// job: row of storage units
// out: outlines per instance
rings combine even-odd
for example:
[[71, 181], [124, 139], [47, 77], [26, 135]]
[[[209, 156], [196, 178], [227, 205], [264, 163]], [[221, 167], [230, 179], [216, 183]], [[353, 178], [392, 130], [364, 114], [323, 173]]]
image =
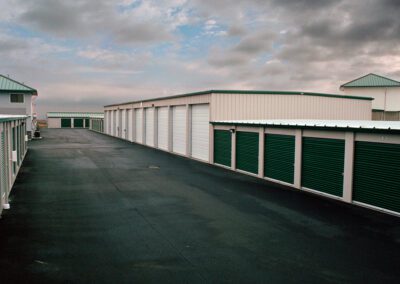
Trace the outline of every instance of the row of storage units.
[[130, 141], [204, 161], [210, 162], [212, 154], [211, 146], [212, 128], [209, 121], [232, 119], [266, 119], [288, 118], [299, 119], [307, 118], [330, 119], [371, 119], [371, 98], [343, 96], [301, 92], [248, 91], [230, 90], [212, 90], [207, 91], [153, 99], [116, 104], [105, 106], [104, 113], [104, 133]]
[[168, 151], [181, 155], [187, 156], [204, 161], [209, 161], [209, 149], [210, 125], [209, 104], [195, 104], [193, 105], [170, 106], [127, 109], [107, 111], [105, 115], [106, 119], [106, 133], [123, 139]]
[[258, 121], [225, 121], [213, 122], [213, 145], [214, 163], [231, 169], [288, 185], [298, 189], [320, 194], [347, 202], [369, 207], [400, 216], [400, 122], [352, 121], [316, 121], [260, 120]]
[[104, 119], [98, 118], [91, 118], [90, 121], [89, 128], [94, 131], [103, 133], [104, 131]]
[[47, 112], [47, 122], [48, 128], [90, 128], [90, 119], [93, 118], [104, 119], [104, 113], [90, 112]]
[[8, 199], [10, 192], [25, 156], [27, 149], [27, 142], [28, 138], [26, 134], [26, 128], [27, 116], [9, 115], [0, 115], [0, 206], [0, 215], [3, 209], [9, 209], [9, 203]]

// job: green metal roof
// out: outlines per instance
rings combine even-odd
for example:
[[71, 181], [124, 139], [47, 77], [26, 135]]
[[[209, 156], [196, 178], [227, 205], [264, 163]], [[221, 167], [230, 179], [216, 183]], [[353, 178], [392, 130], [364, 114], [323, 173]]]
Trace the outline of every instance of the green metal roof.
[[348, 87], [352, 88], [357, 87], [400, 87], [400, 82], [381, 76], [371, 73], [364, 76], [351, 81], [340, 86], [343, 87], [347, 88]]
[[25, 85], [10, 78], [2, 75], [0, 73], [0, 92], [17, 92], [28, 93], [32, 93], [32, 95], [37, 95], [37, 90]]
[[251, 90], [208, 90], [206, 91], [196, 92], [190, 93], [171, 96], [161, 97], [136, 101], [127, 102], [116, 104], [106, 105], [105, 107], [119, 106], [122, 105], [137, 103], [154, 101], [158, 100], [162, 100], [174, 98], [193, 96], [199, 95], [212, 94], [246, 94], [250, 95], [254, 94], [277, 95], [297, 95], [310, 96], [331, 97], [342, 98], [346, 99], [369, 100], [374, 100], [370, 97], [348, 96], [341, 95], [335, 94], [329, 94], [308, 92], [288, 91], [273, 91]]
[[48, 112], [47, 115], [48, 118], [104, 118], [104, 113], [102, 112]]

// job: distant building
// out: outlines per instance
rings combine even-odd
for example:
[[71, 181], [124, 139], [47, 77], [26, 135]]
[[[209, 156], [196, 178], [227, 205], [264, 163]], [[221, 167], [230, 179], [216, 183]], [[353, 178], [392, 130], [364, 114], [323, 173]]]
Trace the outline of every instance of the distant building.
[[0, 114], [19, 115], [26, 115], [28, 116], [26, 129], [29, 136], [36, 128], [36, 116], [34, 102], [35, 97], [38, 95], [37, 90], [27, 86], [8, 77], [4, 76], [0, 74]]
[[89, 128], [90, 124], [90, 119], [104, 119], [104, 113], [92, 112], [47, 112], [47, 120], [48, 128]]
[[372, 119], [375, 120], [393, 120], [397, 121], [400, 120], [400, 82], [389, 78], [370, 73], [364, 76], [344, 84], [340, 86], [340, 90], [344, 92], [345, 95], [354, 96], [371, 97], [375, 99], [372, 102], [372, 112], [373, 110]]

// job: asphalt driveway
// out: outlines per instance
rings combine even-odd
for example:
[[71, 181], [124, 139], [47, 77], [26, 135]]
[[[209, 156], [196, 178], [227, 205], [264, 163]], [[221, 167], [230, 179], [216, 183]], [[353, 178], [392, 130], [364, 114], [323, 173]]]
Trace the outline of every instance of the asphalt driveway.
[[266, 181], [85, 130], [61, 129], [49, 129], [42, 132], [43, 140], [31, 142], [29, 150], [11, 195], [11, 210], [4, 211], [0, 223], [0, 282], [51, 283], [57, 282], [82, 283], [258, 283], [398, 283], [400, 276], [400, 218], [395, 217], [286, 188]]

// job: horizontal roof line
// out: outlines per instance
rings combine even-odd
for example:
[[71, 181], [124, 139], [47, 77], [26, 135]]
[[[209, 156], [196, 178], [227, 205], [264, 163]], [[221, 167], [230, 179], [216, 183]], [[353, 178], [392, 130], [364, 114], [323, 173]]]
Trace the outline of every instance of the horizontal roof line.
[[265, 91], [259, 90], [261, 91], [255, 90], [209, 90], [205, 91], [195, 92], [177, 95], [162, 97], [160, 97], [149, 99], [134, 101], [108, 105], [103, 107], [108, 107], [124, 105], [138, 103], [153, 101], [160, 100], [170, 99], [182, 97], [191, 96], [210, 94], [247, 94], [252, 95], [250, 94], [283, 95], [303, 95], [310, 96], [333, 97], [350, 99], [369, 100], [373, 100], [373, 98], [369, 97], [348, 96], [344, 95], [334, 94], [329, 94], [308, 92], [286, 91]]

